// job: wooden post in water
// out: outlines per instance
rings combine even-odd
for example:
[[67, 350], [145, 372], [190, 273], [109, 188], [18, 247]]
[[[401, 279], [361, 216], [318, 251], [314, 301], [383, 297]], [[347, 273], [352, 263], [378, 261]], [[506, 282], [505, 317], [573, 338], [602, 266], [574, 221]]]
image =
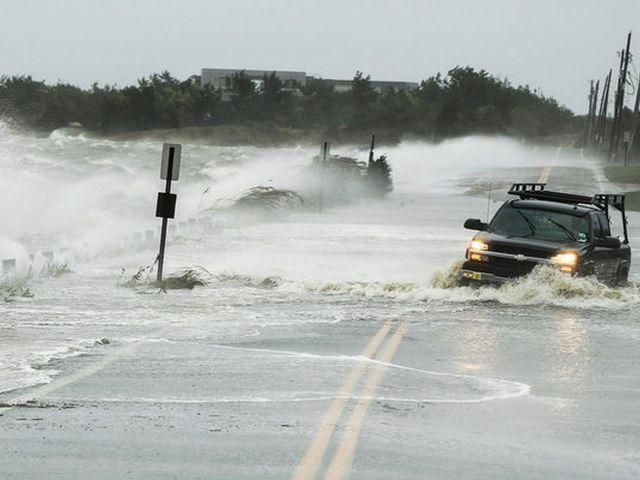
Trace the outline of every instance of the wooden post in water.
[[372, 138], [371, 143], [369, 155], [369, 164], [370, 164], [374, 161], [374, 157], [375, 139], [375, 134], [372, 134]]
[[323, 142], [321, 158], [321, 180], [319, 200], [319, 210], [321, 213], [323, 206], [324, 187], [325, 179], [325, 174], [326, 164], [328, 160], [330, 144], [327, 141]]

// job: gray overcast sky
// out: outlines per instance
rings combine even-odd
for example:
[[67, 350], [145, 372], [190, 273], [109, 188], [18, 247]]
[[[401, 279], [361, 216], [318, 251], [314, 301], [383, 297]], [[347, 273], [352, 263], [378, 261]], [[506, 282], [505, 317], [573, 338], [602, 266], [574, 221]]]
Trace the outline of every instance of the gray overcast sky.
[[589, 78], [603, 77], [608, 69], [616, 65], [616, 51], [622, 48], [628, 30], [637, 30], [631, 52], [640, 51], [640, 0], [607, 1], [603, 0], [450, 0], [396, 1], [369, 0], [206, 0], [0, 0], [0, 74], [28, 74], [48, 82], [63, 81], [86, 86], [94, 81], [123, 85], [135, 82], [136, 78], [166, 69], [181, 78], [200, 72], [201, 67], [216, 67], [301, 70], [327, 77], [351, 78], [358, 68], [378, 80], [420, 80], [458, 65], [473, 65], [517, 83], [536, 87], [577, 112], [584, 111]]

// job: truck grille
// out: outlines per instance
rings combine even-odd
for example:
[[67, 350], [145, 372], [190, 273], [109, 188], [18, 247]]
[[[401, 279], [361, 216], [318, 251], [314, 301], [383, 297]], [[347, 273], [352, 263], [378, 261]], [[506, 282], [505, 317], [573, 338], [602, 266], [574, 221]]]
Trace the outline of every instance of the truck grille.
[[489, 273], [503, 277], [512, 278], [525, 275], [531, 272], [537, 264], [533, 262], [523, 261], [518, 261], [513, 259], [509, 259], [496, 257], [487, 257], [488, 261], [482, 262], [471, 261], [467, 262], [471, 270], [485, 273]]
[[528, 247], [515, 246], [496, 243], [491, 243], [490, 250], [496, 252], [514, 254], [520, 254], [531, 257], [546, 258], [550, 258], [554, 253], [547, 250]]

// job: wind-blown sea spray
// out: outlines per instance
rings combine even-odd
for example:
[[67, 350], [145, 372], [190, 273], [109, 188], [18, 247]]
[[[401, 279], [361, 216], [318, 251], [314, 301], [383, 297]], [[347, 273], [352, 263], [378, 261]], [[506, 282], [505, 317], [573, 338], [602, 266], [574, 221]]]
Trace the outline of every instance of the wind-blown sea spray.
[[[427, 281], [433, 270], [461, 255], [467, 235], [461, 227], [464, 216], [482, 217], [486, 206], [464, 201], [461, 179], [478, 178], [482, 169], [543, 165], [548, 153], [507, 138], [469, 137], [432, 144], [416, 141], [377, 146], [376, 154], [386, 155], [392, 168], [394, 189], [385, 199], [354, 198], [350, 204], [336, 205], [321, 214], [303, 212], [305, 195], [314, 190], [307, 170], [317, 152], [317, 145], [282, 148], [226, 147], [185, 144], [182, 175], [176, 217], [183, 219], [202, 217], [211, 228], [187, 229], [178, 224], [176, 234], [186, 243], [201, 235], [219, 240], [215, 248], [207, 247], [200, 258], [190, 258], [183, 265], [202, 264], [216, 273], [224, 271], [266, 277], [367, 280]], [[158, 225], [153, 215], [155, 193], [158, 189], [157, 160], [162, 144], [154, 141], [112, 141], [61, 128], [47, 136], [13, 130], [6, 124], [0, 124], [0, 145], [5, 153], [0, 161], [4, 174], [0, 180], [0, 202], [8, 207], [2, 209], [3, 228], [0, 240], [0, 255], [23, 258], [34, 251], [67, 249], [69, 255], [83, 261], [105, 253], [125, 256], [128, 267], [141, 249], [152, 250], [156, 244], [143, 242], [147, 232], [154, 233]], [[295, 206], [290, 217], [271, 217], [260, 211], [241, 222], [237, 212], [224, 216], [219, 213], [238, 197], [256, 187], [268, 191], [291, 192], [303, 200], [286, 204]], [[334, 146], [332, 153], [366, 161], [369, 145], [355, 146]], [[443, 258], [437, 264], [423, 255], [423, 242], [442, 243]], [[437, 202], [461, 203], [455, 215], [448, 213], [433, 226], [432, 221], [441, 213]], [[287, 227], [260, 225], [262, 221], [288, 223]], [[234, 234], [233, 249], [223, 248]], [[260, 243], [250, 236], [264, 235]]]

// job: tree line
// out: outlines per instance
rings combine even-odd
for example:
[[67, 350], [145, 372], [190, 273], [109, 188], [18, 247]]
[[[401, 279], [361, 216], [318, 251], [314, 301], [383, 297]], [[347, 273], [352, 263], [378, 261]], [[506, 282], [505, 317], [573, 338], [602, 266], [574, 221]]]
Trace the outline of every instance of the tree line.
[[49, 85], [30, 76], [0, 76], [0, 113], [29, 128], [50, 130], [76, 122], [93, 131], [104, 133], [138, 130], [255, 123], [304, 129], [321, 129], [330, 135], [342, 132], [387, 131], [439, 139], [476, 133], [515, 135], [530, 138], [566, 132], [572, 125], [573, 113], [553, 100], [526, 86], [515, 86], [488, 73], [468, 67], [455, 67], [445, 75], [438, 74], [423, 80], [415, 90], [376, 90], [369, 77], [358, 71], [353, 78], [350, 91], [336, 91], [331, 84], [322, 80], [313, 80], [305, 85], [287, 86], [273, 73], [265, 75], [261, 82], [254, 82], [243, 72], [234, 73], [228, 80], [228, 87], [225, 91], [201, 84], [199, 75], [180, 80], [165, 72], [139, 79], [135, 85], [122, 87], [93, 84], [88, 90], [64, 83]]

